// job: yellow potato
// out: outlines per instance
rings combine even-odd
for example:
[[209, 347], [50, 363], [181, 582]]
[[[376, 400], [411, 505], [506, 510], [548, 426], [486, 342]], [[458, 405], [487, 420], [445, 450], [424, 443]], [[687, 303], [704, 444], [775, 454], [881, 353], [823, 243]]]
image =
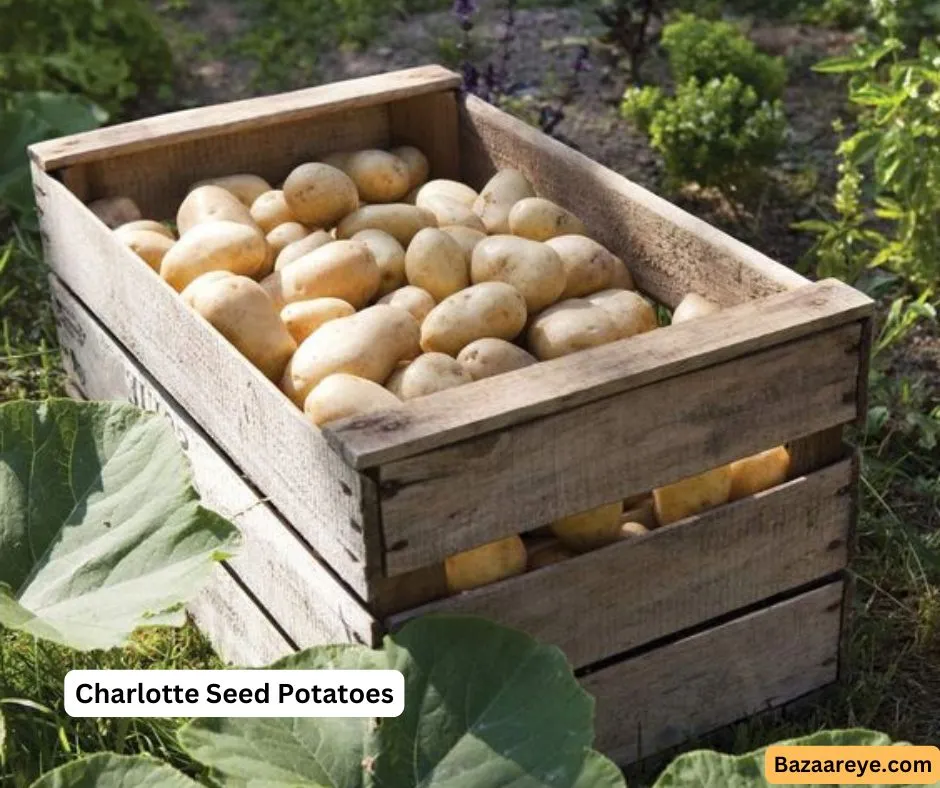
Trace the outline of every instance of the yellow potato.
[[791, 455], [783, 445], [734, 462], [730, 464], [732, 478], [730, 500], [736, 500], [766, 490], [784, 483], [788, 477]]
[[163, 258], [160, 268], [160, 274], [175, 290], [180, 291], [201, 274], [217, 270], [225, 270], [248, 277], [256, 276], [267, 260], [268, 249], [265, 240], [255, 229], [240, 223], [220, 220], [196, 225], [169, 249]]
[[435, 217], [439, 227], [448, 226], [462, 226], [485, 233], [485, 228], [480, 219], [472, 210], [465, 205], [441, 193], [433, 193], [424, 198], [420, 207], [431, 212]]
[[218, 280], [237, 276], [230, 271], [222, 270], [216, 270], [208, 272], [197, 277], [180, 292], [180, 297], [186, 304], [192, 308], [198, 295], [202, 288], [208, 286]]
[[455, 356], [466, 346], [477, 339], [492, 337], [510, 340], [517, 336], [524, 328], [527, 316], [525, 301], [515, 288], [502, 282], [488, 282], [469, 287], [454, 294], [439, 303], [427, 316], [421, 326], [421, 348], [426, 352], [440, 352]]
[[569, 234], [586, 235], [586, 230], [581, 220], [565, 209], [546, 199], [531, 197], [519, 201], [511, 209], [508, 220], [511, 233], [535, 241], [546, 241], [552, 238]]
[[189, 293], [188, 300], [192, 308], [211, 324], [269, 379], [278, 381], [297, 346], [259, 284], [250, 278], [242, 276], [229, 276], [206, 281]]
[[263, 233], [251, 216], [249, 210], [231, 193], [222, 187], [207, 185], [192, 189], [178, 208], [176, 220], [178, 232], [181, 238], [196, 226], [209, 222], [222, 221], [238, 223], [254, 230], [263, 239]]
[[283, 185], [283, 193], [287, 204], [295, 218], [307, 227], [324, 229], [331, 227], [359, 209], [359, 195], [355, 183], [342, 169], [322, 163], [305, 163], [295, 168], [288, 176]]
[[529, 314], [536, 314], [557, 301], [564, 290], [566, 281], [563, 263], [555, 251], [545, 244], [509, 235], [497, 235], [486, 238], [475, 247], [471, 261], [471, 281], [475, 284], [498, 281], [513, 285], [524, 297]]
[[472, 254], [477, 244], [487, 237], [486, 233], [463, 225], [452, 225], [448, 226], [441, 226], [440, 229], [448, 234], [461, 245], [468, 260], [472, 259]]
[[401, 403], [397, 397], [379, 384], [367, 379], [344, 373], [336, 373], [328, 376], [312, 389], [305, 399], [303, 409], [306, 416], [314, 424], [319, 426], [341, 419], [363, 414], [400, 407]]
[[322, 325], [329, 321], [354, 314], [356, 310], [347, 302], [337, 298], [316, 298], [311, 300], [295, 302], [284, 307], [279, 315], [290, 333], [298, 345]]
[[167, 252], [172, 248], [175, 242], [164, 234], [145, 229], [137, 230], [120, 228], [114, 231], [117, 239], [131, 249], [136, 255], [140, 257], [154, 270], [159, 272], [162, 261]]
[[464, 347], [457, 356], [457, 360], [474, 381], [498, 375], [537, 363], [537, 359], [525, 350], [506, 340], [488, 337], [473, 341]]
[[437, 303], [433, 297], [427, 291], [415, 286], [407, 285], [380, 298], [377, 303], [395, 306], [406, 310], [421, 324]]
[[612, 342], [620, 338], [620, 330], [612, 317], [602, 308], [582, 299], [568, 299], [553, 306], [536, 316], [530, 324], [527, 334], [527, 348], [541, 361], [549, 360]]
[[468, 261], [460, 245], [450, 235], [436, 228], [426, 228], [417, 233], [407, 248], [405, 256], [405, 273], [409, 284], [423, 289], [430, 293], [435, 300], [439, 302], [456, 292], [469, 286], [470, 281]]
[[418, 190], [415, 199], [415, 204], [419, 207], [425, 207], [424, 202], [432, 196], [443, 196], [467, 207], [472, 208], [478, 196], [477, 192], [467, 185], [457, 181], [445, 179], [437, 179], [428, 182]]
[[140, 209], [131, 198], [122, 196], [99, 199], [88, 204], [89, 210], [97, 216], [104, 224], [113, 229], [130, 222], [141, 220], [142, 216]]
[[561, 298], [583, 297], [610, 288], [619, 267], [624, 269], [622, 261], [600, 244], [585, 236], [577, 235], [564, 235], [549, 240], [545, 243], [556, 252], [564, 265], [566, 276], [566, 285]]
[[354, 241], [336, 241], [324, 245], [266, 277], [262, 282], [262, 286], [279, 309], [290, 303], [324, 297], [340, 298], [358, 309], [364, 306], [373, 298], [379, 286], [380, 273], [374, 257], [366, 245]]
[[620, 537], [621, 529], [622, 501], [612, 503], [557, 520], [550, 524], [551, 531], [569, 549], [579, 552], [585, 552], [599, 548], [617, 541]]
[[650, 529], [643, 523], [632, 521], [627, 521], [622, 524], [620, 530], [620, 538], [628, 538], [645, 535], [650, 532]]
[[116, 228], [115, 232], [120, 233], [141, 230], [145, 230], [155, 232], [163, 235], [170, 240], [177, 240], [174, 232], [166, 225], [161, 222], [150, 220], [137, 220], [123, 224]]
[[717, 304], [695, 293], [688, 293], [677, 306], [673, 312], [671, 323], [676, 324], [718, 312], [720, 308]]
[[472, 382], [472, 378], [455, 359], [445, 354], [432, 352], [420, 355], [410, 363], [395, 370], [386, 383], [386, 388], [404, 401], [425, 396]]
[[527, 571], [531, 571], [563, 561], [576, 556], [578, 554], [566, 547], [561, 541], [554, 537], [539, 538], [526, 543], [527, 557]]
[[430, 171], [430, 164], [424, 153], [414, 146], [403, 146], [391, 149], [390, 153], [400, 159], [405, 165], [408, 171], [409, 179], [409, 189], [415, 190], [426, 182]]
[[414, 236], [422, 229], [437, 226], [436, 219], [432, 213], [404, 203], [383, 205], [372, 205], [362, 208], [347, 216], [341, 221], [336, 230], [336, 238], [347, 239], [364, 229], [377, 229], [382, 230], [393, 236], [406, 249]]
[[381, 230], [370, 229], [361, 231], [353, 236], [351, 240], [363, 243], [371, 250], [380, 271], [380, 283], [376, 294], [381, 297], [406, 285], [407, 281], [405, 270], [405, 251], [401, 244], [392, 236]]
[[495, 174], [485, 186], [472, 206], [474, 211], [481, 219], [488, 234], [510, 234], [509, 215], [515, 204], [524, 199], [536, 197], [535, 190], [523, 174], [515, 170], [505, 169]]
[[275, 259], [280, 253], [284, 249], [291, 244], [306, 238], [308, 234], [307, 228], [303, 225], [297, 222], [292, 221], [280, 224], [266, 234], [266, 240]]
[[262, 177], [250, 174], [235, 174], [214, 178], [206, 179], [193, 184], [192, 189], [207, 185], [217, 186], [225, 189], [235, 196], [242, 204], [249, 208], [261, 194], [272, 190], [272, 186]]
[[446, 581], [449, 592], [453, 594], [486, 585], [525, 572], [527, 561], [525, 545], [517, 534], [503, 539], [486, 544], [473, 549], [450, 556], [445, 559], [445, 569]]
[[586, 301], [606, 311], [617, 327], [619, 340], [626, 338], [658, 328], [656, 313], [653, 305], [635, 291], [609, 289], [594, 293], [585, 297]]
[[411, 187], [409, 169], [403, 161], [389, 152], [380, 150], [363, 150], [347, 155], [344, 160], [342, 168], [355, 184], [361, 199], [370, 203], [393, 203], [402, 199]]
[[317, 230], [302, 238], [287, 245], [277, 254], [274, 269], [277, 271], [294, 262], [309, 253], [333, 241], [333, 237], [327, 232], [323, 230]]
[[730, 465], [724, 465], [701, 474], [686, 478], [670, 485], [653, 490], [654, 510], [659, 525], [667, 525], [728, 502], [731, 493], [732, 477]]
[[385, 382], [399, 362], [412, 359], [421, 353], [418, 345], [420, 330], [417, 322], [411, 314], [400, 308], [387, 305], [375, 305], [349, 316], [332, 320], [322, 325], [302, 343], [288, 364], [281, 381], [281, 389], [300, 408], [311, 389], [330, 374], [345, 373], [365, 378], [381, 384]]
[[264, 233], [268, 233], [278, 226], [290, 222], [297, 222], [297, 218], [288, 205], [283, 190], [271, 190], [260, 195], [251, 206], [250, 211], [251, 217]]

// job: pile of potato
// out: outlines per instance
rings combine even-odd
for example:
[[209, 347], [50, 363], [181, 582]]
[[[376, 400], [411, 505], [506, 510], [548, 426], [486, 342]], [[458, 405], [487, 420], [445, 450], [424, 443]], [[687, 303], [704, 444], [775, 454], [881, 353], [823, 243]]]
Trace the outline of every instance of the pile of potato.
[[[406, 401], [657, 329], [656, 307], [637, 291], [625, 262], [591, 238], [578, 216], [539, 195], [520, 171], [500, 170], [479, 193], [462, 182], [429, 178], [429, 160], [414, 146], [336, 154], [297, 166], [277, 189], [258, 175], [237, 174], [195, 183], [179, 207], [173, 225], [144, 219], [127, 196], [100, 200], [89, 206], [123, 242], [153, 269], [317, 425], [354, 415], [399, 407]], [[516, 535], [448, 558], [445, 565], [449, 589], [456, 593], [628, 538], [783, 482], [788, 474], [789, 454], [780, 447], [625, 501], [620, 501], [562, 519], [523, 538]], [[673, 311], [673, 324], [716, 312], [719, 306], [690, 292]]]

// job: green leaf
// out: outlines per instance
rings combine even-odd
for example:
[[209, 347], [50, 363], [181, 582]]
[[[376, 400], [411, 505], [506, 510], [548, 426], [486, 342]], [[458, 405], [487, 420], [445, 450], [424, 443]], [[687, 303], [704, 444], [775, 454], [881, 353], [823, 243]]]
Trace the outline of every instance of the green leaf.
[[83, 650], [119, 646], [141, 624], [178, 625], [183, 623], [182, 604], [206, 582], [214, 562], [229, 555], [238, 535], [232, 523], [199, 506], [187, 462], [169, 424], [163, 418], [124, 404], [51, 400], [45, 403], [13, 402], [0, 406], [0, 624]]
[[199, 788], [199, 784], [161, 761], [149, 756], [122, 756], [111, 753], [101, 753], [74, 761], [44, 774], [32, 784], [31, 788]]
[[212, 768], [224, 787], [278, 788], [320, 786], [343, 788], [408, 785], [424, 788], [471, 788], [494, 785], [516, 788], [626, 788], [623, 778], [611, 762], [591, 750], [594, 700], [579, 687], [563, 654], [557, 648], [543, 645], [523, 634], [474, 617], [429, 616], [412, 622], [385, 640], [383, 650], [375, 651], [359, 646], [314, 648], [275, 663], [278, 669], [396, 669], [405, 676], [405, 709], [401, 717], [378, 720], [326, 718], [280, 719], [199, 718], [180, 730], [181, 745], [193, 758]]
[[[764, 755], [766, 747], [750, 753], [734, 756], [704, 750], [687, 753], [676, 758], [659, 777], [652, 788], [765, 788], [771, 786], [764, 777]], [[778, 742], [777, 746], [880, 746], [893, 744], [890, 738], [884, 734], [862, 729], [824, 731], [801, 738]], [[813, 785], [806, 788], [826, 788], [821, 785]], [[901, 747], [906, 743], [895, 743]], [[940, 783], [932, 783], [937, 788]], [[875, 788], [887, 788], [882, 785]]]

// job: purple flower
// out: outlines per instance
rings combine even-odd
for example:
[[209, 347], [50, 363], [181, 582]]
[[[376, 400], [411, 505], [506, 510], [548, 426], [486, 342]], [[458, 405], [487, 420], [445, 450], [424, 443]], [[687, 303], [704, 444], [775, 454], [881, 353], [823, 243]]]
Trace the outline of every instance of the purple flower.
[[467, 29], [470, 24], [471, 17], [476, 13], [478, 9], [476, 0], [454, 0], [453, 12], [457, 17], [461, 24], [462, 28]]
[[590, 60], [589, 48], [585, 45], [580, 45], [573, 66], [574, 73], [581, 73], [593, 70]]

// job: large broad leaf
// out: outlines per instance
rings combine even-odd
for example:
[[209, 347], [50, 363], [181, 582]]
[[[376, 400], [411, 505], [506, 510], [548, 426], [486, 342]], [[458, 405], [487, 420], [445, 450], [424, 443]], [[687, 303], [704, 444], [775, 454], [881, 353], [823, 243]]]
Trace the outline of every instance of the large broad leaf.
[[379, 720], [323, 718], [285, 719], [199, 719], [187, 725], [179, 736], [184, 747], [195, 759], [215, 769], [224, 786], [260, 788], [416, 786], [422, 788], [476, 788], [480, 786], [523, 788], [626, 788], [622, 775], [612, 763], [589, 749], [593, 739], [593, 699], [579, 687], [562, 653], [523, 634], [475, 617], [432, 616], [414, 621], [387, 638], [381, 652], [358, 646], [314, 648], [280, 661], [271, 667], [283, 669], [397, 669], [405, 676], [405, 710], [400, 717]]
[[182, 604], [207, 581], [214, 562], [230, 555], [238, 532], [227, 520], [199, 506], [187, 462], [166, 420], [126, 404], [51, 400], [45, 403], [15, 402], [0, 406], [0, 624], [83, 650], [118, 646], [141, 624], [180, 625], [183, 621]]
[[199, 784], [157, 759], [147, 756], [122, 756], [111, 753], [101, 753], [69, 763], [45, 774], [32, 784], [31, 788], [199, 788]]
[[[764, 778], [764, 756], [766, 747], [737, 757], [710, 751], [695, 751], [680, 756], [670, 764], [655, 783], [654, 788], [773, 788]], [[892, 744], [891, 738], [884, 734], [862, 729], [823, 731], [806, 737], [778, 742], [775, 746], [883, 746]], [[806, 788], [833, 788], [829, 786], [809, 785]], [[935, 788], [940, 785], [939, 781], [933, 784]], [[883, 785], [873, 788], [889, 788]], [[900, 747], [905, 743], [897, 743]]]

